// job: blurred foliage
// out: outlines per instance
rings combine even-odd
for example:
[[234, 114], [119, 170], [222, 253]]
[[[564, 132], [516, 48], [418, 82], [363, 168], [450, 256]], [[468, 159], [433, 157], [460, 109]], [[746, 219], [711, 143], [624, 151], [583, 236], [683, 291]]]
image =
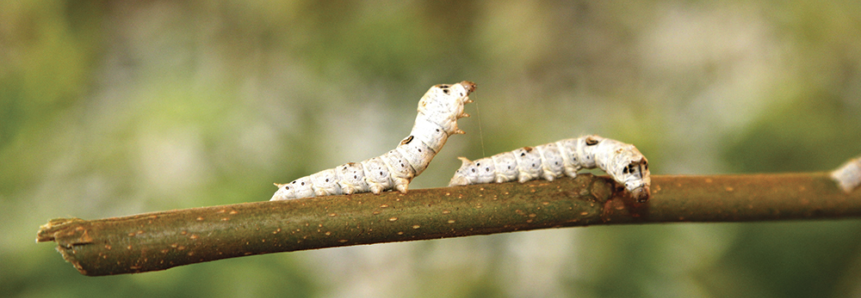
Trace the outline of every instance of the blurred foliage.
[[676, 296], [799, 297], [840, 297], [861, 295], [861, 245], [855, 236], [861, 229], [856, 221], [604, 227], [540, 231], [468, 238], [333, 249], [235, 259], [145, 274], [98, 278], [81, 277], [46, 244], [33, 245], [36, 228], [51, 218], [67, 216], [98, 218], [170, 209], [266, 200], [275, 189], [270, 182], [282, 182], [342, 163], [376, 156], [393, 147], [410, 129], [419, 97], [433, 84], [472, 80], [480, 85], [467, 112], [475, 116], [459, 121], [467, 136], [454, 136], [413, 188], [444, 186], [458, 165], [456, 155], [473, 158], [592, 132], [636, 144], [651, 160], [655, 174], [698, 174], [831, 170], [861, 150], [861, 2], [666, 1], [642, 3], [577, 1], [511, 2], [485, 1], [226, 1], [220, 2], [118, 1], [0, 1], [0, 218], [0, 286], [7, 297], [148, 296], [429, 296], [468, 297], [509, 296], [655, 297]]

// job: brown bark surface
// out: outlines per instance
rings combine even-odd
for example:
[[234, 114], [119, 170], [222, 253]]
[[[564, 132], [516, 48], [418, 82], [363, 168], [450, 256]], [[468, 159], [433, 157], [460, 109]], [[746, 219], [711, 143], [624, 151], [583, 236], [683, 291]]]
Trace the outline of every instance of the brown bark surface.
[[270, 202], [260, 202], [159, 212], [99, 220], [55, 219], [40, 228], [36, 241], [55, 241], [59, 252], [83, 274], [93, 276], [162, 270], [177, 266], [249, 255], [354, 245], [467, 236], [548, 228], [610, 224], [689, 222], [725, 222], [806, 219], [828, 219], [861, 216], [861, 190], [845, 194], [826, 173], [696, 176], [652, 176], [652, 199], [645, 203], [635, 203], [612, 179], [587, 174], [574, 178], [562, 178], [552, 182], [541, 180], [519, 183], [488, 184], [446, 188], [410, 190], [408, 194], [386, 192], [380, 195], [359, 194]]

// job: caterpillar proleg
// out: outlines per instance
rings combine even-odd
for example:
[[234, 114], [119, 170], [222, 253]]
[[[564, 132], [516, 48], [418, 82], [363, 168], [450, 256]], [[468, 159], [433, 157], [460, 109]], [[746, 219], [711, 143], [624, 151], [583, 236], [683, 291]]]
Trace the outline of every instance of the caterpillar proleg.
[[410, 181], [425, 170], [437, 152], [441, 150], [450, 134], [464, 134], [457, 126], [457, 119], [470, 116], [464, 112], [464, 105], [472, 102], [467, 96], [477, 88], [474, 83], [467, 81], [454, 84], [441, 84], [431, 87], [420, 100], [417, 110], [418, 114], [409, 136], [402, 140], [396, 148], [378, 157], [371, 158], [361, 162], [344, 164], [332, 169], [325, 170], [284, 184], [274, 183], [279, 188], [270, 200], [281, 200], [319, 196], [360, 193], [369, 191], [378, 194], [384, 190], [395, 189], [403, 193], [407, 192]]
[[568, 139], [532, 147], [525, 147], [473, 161], [460, 157], [462, 164], [451, 180], [449, 186], [467, 185], [494, 182], [499, 183], [517, 180], [522, 183], [539, 177], [550, 181], [564, 175], [575, 177], [580, 169], [600, 168], [620, 183], [640, 202], [646, 202], [650, 196], [650, 175], [647, 159], [632, 145], [594, 135], [590, 135], [578, 138]]
[[836, 180], [843, 191], [849, 193], [860, 186], [861, 186], [861, 157], [849, 161], [831, 173], [831, 177]]

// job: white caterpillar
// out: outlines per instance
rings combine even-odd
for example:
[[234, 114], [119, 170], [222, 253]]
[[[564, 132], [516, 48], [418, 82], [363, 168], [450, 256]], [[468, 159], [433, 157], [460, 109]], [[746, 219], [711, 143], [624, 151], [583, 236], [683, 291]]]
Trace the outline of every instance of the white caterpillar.
[[550, 181], [563, 175], [576, 177], [577, 171], [584, 168], [589, 169], [597, 167], [605, 171], [619, 183], [623, 183], [632, 196], [640, 202], [646, 202], [650, 196], [650, 175], [647, 159], [632, 145], [594, 135], [571, 139], [567, 139], [533, 147], [525, 147], [473, 161], [460, 157], [463, 163], [451, 180], [449, 186], [455, 186], [494, 182], [499, 183], [516, 180], [524, 182], [538, 178], [543, 178]]
[[464, 112], [464, 105], [471, 102], [468, 96], [477, 86], [468, 80], [453, 85], [441, 84], [431, 87], [421, 99], [417, 107], [418, 115], [410, 135], [401, 141], [397, 147], [381, 156], [368, 159], [358, 163], [351, 162], [301, 178], [285, 184], [274, 183], [279, 188], [270, 200], [282, 200], [320, 196], [358, 193], [370, 191], [377, 195], [384, 190], [395, 189], [403, 193], [407, 192], [410, 181], [425, 170], [436, 153], [440, 151], [450, 135], [465, 133], [457, 127], [457, 119], [470, 116]]
[[841, 188], [847, 193], [849, 193], [860, 186], [861, 186], [861, 157], [849, 161], [836, 170], [831, 173], [831, 177], [836, 180]]

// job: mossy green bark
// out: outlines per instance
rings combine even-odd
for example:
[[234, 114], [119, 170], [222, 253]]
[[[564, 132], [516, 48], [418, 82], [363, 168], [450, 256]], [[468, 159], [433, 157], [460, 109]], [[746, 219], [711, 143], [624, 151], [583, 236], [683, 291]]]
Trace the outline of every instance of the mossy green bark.
[[652, 176], [652, 199], [645, 203], [636, 203], [612, 179], [585, 174], [575, 178], [564, 178], [551, 182], [539, 180], [522, 183], [489, 184], [447, 188], [410, 190], [408, 194], [387, 192], [380, 195], [358, 194], [272, 202], [260, 202], [160, 212], [96, 220], [54, 219], [39, 229], [37, 241], [55, 241], [59, 252], [83, 274], [93, 276], [162, 270], [176, 266], [249, 255], [353, 245], [466, 236], [547, 228], [609, 224], [685, 222], [718, 222], [861, 217], [861, 191], [857, 190], [849, 194], [842, 192], [826, 173], [782, 174], [703, 176]]

